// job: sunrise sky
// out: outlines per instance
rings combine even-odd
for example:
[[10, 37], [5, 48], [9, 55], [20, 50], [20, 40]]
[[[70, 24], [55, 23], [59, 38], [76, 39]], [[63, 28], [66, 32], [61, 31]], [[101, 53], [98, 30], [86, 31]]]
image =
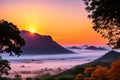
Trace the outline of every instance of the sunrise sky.
[[85, 6], [83, 2], [83, 0], [0, 0], [0, 19], [4, 19], [13, 23], [17, 25], [20, 30], [23, 30], [34, 31], [41, 34], [46, 35], [50, 35], [52, 36], [54, 40], [63, 45], [82, 45], [86, 44], [95, 45], [104, 45], [107, 43], [106, 40], [101, 37], [102, 36], [95, 32], [94, 31], [92, 28], [91, 19], [90, 21], [87, 17], [87, 13], [84, 8], [85, 8]]

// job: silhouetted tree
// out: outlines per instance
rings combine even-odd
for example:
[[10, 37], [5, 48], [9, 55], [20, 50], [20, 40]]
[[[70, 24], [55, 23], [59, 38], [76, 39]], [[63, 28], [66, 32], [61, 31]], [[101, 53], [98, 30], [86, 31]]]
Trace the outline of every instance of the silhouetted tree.
[[0, 50], [4, 51], [10, 54], [10, 55], [14, 55], [14, 54], [19, 56], [20, 54], [21, 53], [22, 53], [21, 47], [25, 45], [25, 43], [24, 39], [20, 36], [20, 32], [16, 25], [15, 25], [12, 23], [4, 20], [0, 20]]
[[29, 77], [27, 78], [25, 79], [27, 80], [31, 80], [33, 79]]
[[17, 74], [16, 74], [14, 79], [12, 80], [22, 80], [22, 79], [21, 75]]
[[92, 18], [92, 23], [94, 24], [93, 29], [102, 35], [102, 37], [107, 38], [109, 40], [108, 45], [113, 48], [120, 48], [120, 6], [119, 8], [120, 4], [120, 1], [118, 0], [83, 0], [85, 3], [87, 7], [86, 6], [86, 11], [87, 9], [88, 13], [91, 13], [87, 16], [90, 18]]
[[3, 60], [0, 56], [0, 76], [4, 74], [8, 75], [9, 74], [8, 71], [9, 70], [11, 69], [10, 66], [9, 62], [7, 60]]
[[26, 80], [32, 80], [32, 78], [28, 78], [30, 77], [26, 78]]
[[[5, 53], [9, 53], [10, 56], [17, 55], [19, 56], [21, 52], [22, 53], [21, 47], [25, 45], [25, 43], [24, 39], [20, 36], [20, 32], [18, 28], [12, 23], [4, 20], [0, 20], [0, 53], [7, 52]], [[8, 70], [10, 70], [9, 62], [7, 60], [3, 60], [0, 55], [0, 78], [2, 74], [8, 74]]]

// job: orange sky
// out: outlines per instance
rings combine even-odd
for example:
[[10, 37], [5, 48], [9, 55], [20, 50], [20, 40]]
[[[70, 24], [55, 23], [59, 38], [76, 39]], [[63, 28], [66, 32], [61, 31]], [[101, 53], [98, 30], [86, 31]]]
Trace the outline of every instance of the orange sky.
[[107, 40], [103, 39], [100, 34], [96, 33], [92, 28], [91, 19], [90, 21], [87, 17], [87, 13], [84, 8], [85, 8], [85, 6], [82, 0], [0, 0], [0, 19], [4, 19], [9, 21], [12, 22], [18, 26], [20, 30], [30, 30], [32, 29], [41, 34], [46, 35], [51, 35], [54, 39], [56, 41], [63, 45], [81, 45], [85, 44], [96, 45], [105, 45], [107, 42]]

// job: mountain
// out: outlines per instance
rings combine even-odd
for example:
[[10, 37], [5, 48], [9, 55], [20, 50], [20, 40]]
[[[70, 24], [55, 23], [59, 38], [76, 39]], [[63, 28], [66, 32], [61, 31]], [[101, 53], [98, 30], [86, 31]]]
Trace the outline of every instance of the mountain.
[[103, 47], [99, 47], [86, 45], [82, 45], [84, 46], [78, 46], [80, 47], [76, 46], [67, 47], [70, 49], [78, 49], [91, 50], [110, 50]]
[[21, 30], [21, 35], [25, 40], [26, 44], [22, 49], [24, 53], [32, 53], [37, 54], [35, 53], [46, 54], [55, 54], [58, 53], [56, 54], [61, 53], [74, 53], [72, 51], [68, 50], [57, 43], [58, 42], [53, 41], [52, 37], [48, 35], [41, 35], [37, 33], [32, 33], [28, 31], [24, 31], [26, 30], [22, 31]]
[[71, 49], [82, 49], [80, 47], [74, 46], [72, 46], [67, 48]]
[[120, 52], [115, 51], [111, 50], [113, 51], [110, 51], [104, 55], [92, 62], [111, 62], [116, 61], [119, 57], [120, 59]]
[[84, 66], [89, 65], [100, 65], [104, 66], [109, 67], [111, 63], [115, 61], [120, 58], [120, 52], [114, 51], [112, 50], [110, 51], [104, 55], [97, 59], [89, 63], [84, 64]]
[[80, 48], [85, 49], [89, 46], [87, 45], [84, 45], [80, 46]]
[[107, 50], [105, 48], [92, 46], [89, 46], [84, 49], [95, 50]]

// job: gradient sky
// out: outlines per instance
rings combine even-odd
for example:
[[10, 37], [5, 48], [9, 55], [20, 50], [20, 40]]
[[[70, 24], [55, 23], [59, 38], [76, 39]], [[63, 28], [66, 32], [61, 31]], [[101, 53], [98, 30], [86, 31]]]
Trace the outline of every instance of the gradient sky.
[[63, 45], [82, 45], [86, 44], [93, 45], [105, 45], [107, 42], [107, 40], [103, 39], [100, 34], [96, 33], [92, 28], [92, 26], [91, 19], [90, 21], [87, 17], [87, 13], [84, 8], [85, 8], [85, 6], [83, 2], [83, 0], [0, 0], [0, 19], [4, 19], [8, 21], [12, 22], [17, 25], [20, 30], [34, 30], [38, 33], [45, 35], [50, 35], [52, 36], [54, 40]]

